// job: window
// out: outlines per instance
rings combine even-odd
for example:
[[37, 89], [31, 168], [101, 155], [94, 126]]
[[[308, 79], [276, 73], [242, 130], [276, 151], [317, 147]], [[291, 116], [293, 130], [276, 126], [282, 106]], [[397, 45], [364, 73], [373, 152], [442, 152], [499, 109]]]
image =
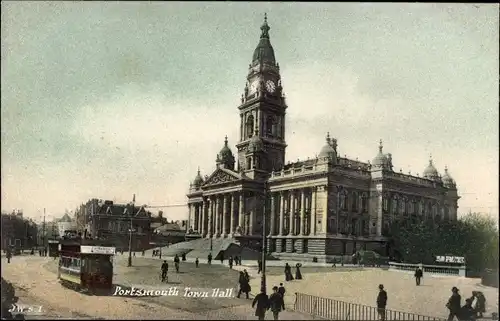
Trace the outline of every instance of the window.
[[362, 212], [366, 212], [367, 210], [368, 205], [367, 202], [367, 194], [365, 193], [363, 193], [361, 197], [361, 202]]
[[401, 198], [400, 203], [400, 213], [402, 214], [406, 214], [406, 200], [405, 198]]
[[269, 136], [274, 136], [275, 131], [274, 128], [274, 120], [272, 116], [268, 116], [267, 120], [266, 121], [266, 134]]
[[414, 213], [414, 202], [412, 199], [409, 203], [408, 201], [408, 213], [411, 215], [415, 214]]
[[395, 195], [392, 200], [392, 212], [393, 214], [397, 214], [398, 210], [398, 199]]
[[246, 128], [247, 138], [249, 138], [253, 136], [254, 126], [254, 119], [253, 115], [249, 115], [246, 121]]
[[355, 193], [352, 193], [352, 211], [357, 211], [358, 209], [358, 198], [357, 193], [353, 192]]
[[389, 210], [389, 200], [387, 195], [384, 195], [383, 198], [383, 210], [384, 212], [388, 212]]
[[341, 193], [340, 196], [340, 207], [342, 210], [346, 210], [348, 209], [347, 204], [348, 201], [346, 193]]

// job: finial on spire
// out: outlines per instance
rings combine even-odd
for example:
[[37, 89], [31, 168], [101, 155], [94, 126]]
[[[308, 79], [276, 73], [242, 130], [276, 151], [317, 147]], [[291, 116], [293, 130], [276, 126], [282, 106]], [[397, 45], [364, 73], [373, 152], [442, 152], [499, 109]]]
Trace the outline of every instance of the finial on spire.
[[228, 138], [226, 134], [224, 142], [227, 147], [228, 144]]
[[382, 139], [380, 139], [379, 144], [379, 152], [382, 153], [383, 148], [383, 144]]
[[197, 171], [198, 175], [200, 175], [200, 168], [199, 165]]
[[264, 22], [262, 26], [261, 27], [262, 32], [261, 37], [262, 38], [269, 38], [269, 33], [270, 27], [268, 26], [267, 19], [267, 13], [265, 13], [264, 18]]
[[433, 160], [431, 152], [429, 155], [429, 165], [433, 165]]
[[330, 135], [328, 131], [326, 137], [326, 142], [329, 143], [330, 143]]
[[448, 168], [446, 164], [445, 166], [445, 173], [449, 172], [448, 171]]

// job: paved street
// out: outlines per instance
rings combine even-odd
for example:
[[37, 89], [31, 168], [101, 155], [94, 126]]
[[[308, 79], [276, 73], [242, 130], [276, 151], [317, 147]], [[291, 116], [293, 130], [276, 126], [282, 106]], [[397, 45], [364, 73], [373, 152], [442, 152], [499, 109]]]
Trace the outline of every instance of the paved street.
[[[44, 306], [43, 316], [47, 318], [77, 318], [88, 319], [92, 318], [117, 319], [165, 319], [165, 315], [170, 319], [182, 319], [186, 320], [227, 319], [256, 319], [250, 305], [251, 301], [243, 299], [227, 299], [226, 304], [220, 300], [208, 300], [204, 299], [192, 300], [168, 297], [144, 298], [89, 296], [63, 287], [58, 283], [54, 268], [56, 261], [49, 258], [21, 256], [13, 258], [12, 263], [8, 264], [2, 258], [2, 274], [5, 279], [14, 284], [20, 304], [36, 304]], [[127, 281], [133, 285], [137, 281], [145, 281], [154, 284], [154, 279], [158, 277], [159, 265], [157, 260], [135, 259], [133, 270], [127, 273], [119, 273], [125, 269], [126, 256], [117, 257], [115, 261], [117, 274], [116, 279], [125, 283], [127, 276], [132, 277], [134, 270], [136, 276]], [[232, 275], [237, 273], [226, 268], [213, 266], [213, 273], [207, 277], [198, 279], [203, 288], [225, 280], [232, 280]], [[177, 277], [170, 271], [170, 282], [179, 284], [183, 282], [195, 284], [197, 279], [188, 277], [189, 273], [182, 274]], [[287, 311], [281, 315], [283, 320], [306, 319], [304, 315]], [[27, 319], [38, 319], [42, 316], [34, 316]], [[234, 287], [236, 281], [231, 281]], [[184, 267], [191, 268], [185, 263]]]

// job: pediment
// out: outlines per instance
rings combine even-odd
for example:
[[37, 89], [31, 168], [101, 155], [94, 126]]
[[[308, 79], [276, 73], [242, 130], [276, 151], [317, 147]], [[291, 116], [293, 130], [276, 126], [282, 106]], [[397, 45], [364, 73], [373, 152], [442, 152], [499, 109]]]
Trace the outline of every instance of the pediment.
[[221, 184], [228, 183], [240, 180], [240, 178], [237, 174], [232, 172], [232, 171], [221, 169], [219, 168], [207, 179], [203, 185], [203, 186], [216, 185]]

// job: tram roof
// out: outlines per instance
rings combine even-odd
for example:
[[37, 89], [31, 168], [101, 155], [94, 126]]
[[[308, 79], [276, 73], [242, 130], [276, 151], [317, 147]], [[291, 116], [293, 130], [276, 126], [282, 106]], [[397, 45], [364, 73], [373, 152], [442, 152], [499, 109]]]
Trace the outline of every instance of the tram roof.
[[89, 246], [113, 247], [115, 247], [115, 243], [114, 245], [111, 241], [101, 240], [87, 239], [83, 239], [79, 238], [81, 239], [61, 239], [58, 244], [70, 246], [80, 246], [84, 245]]

